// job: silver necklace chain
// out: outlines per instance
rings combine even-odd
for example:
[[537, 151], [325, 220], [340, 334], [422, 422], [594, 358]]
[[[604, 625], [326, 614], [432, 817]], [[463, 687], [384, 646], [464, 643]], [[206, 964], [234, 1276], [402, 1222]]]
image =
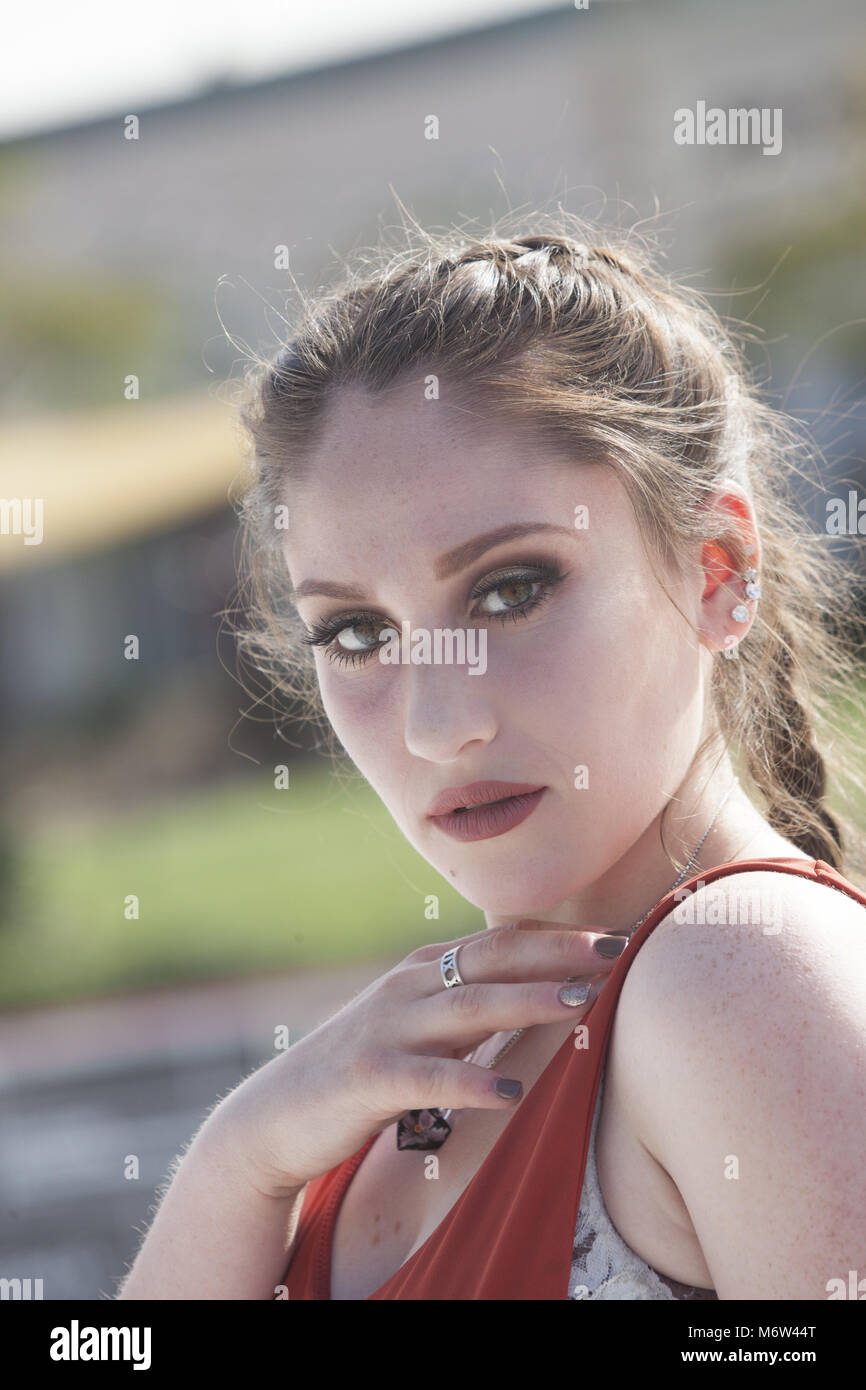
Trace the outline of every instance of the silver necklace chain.
[[[667, 896], [686, 878], [723, 807], [735, 786], [739, 785], [739, 779], [735, 778], [719, 805], [707, 829], [693, 851], [688, 861], [663, 898]], [[488, 1069], [493, 1068], [526, 1030], [524, 1026], [511, 1034], [507, 1041], [490, 1062], [484, 1065]], [[649, 917], [663, 899], [661, 897], [633, 926], [625, 935], [628, 942], [638, 929]], [[447, 1118], [452, 1113], [450, 1109], [443, 1112], [443, 1118]]]

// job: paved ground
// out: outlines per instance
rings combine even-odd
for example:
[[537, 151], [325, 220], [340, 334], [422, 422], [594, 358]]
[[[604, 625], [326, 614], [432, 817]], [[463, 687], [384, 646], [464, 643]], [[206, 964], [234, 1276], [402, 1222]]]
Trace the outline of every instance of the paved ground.
[[[111, 1296], [150, 1219], [156, 1190], [173, 1158], [220, 1096], [273, 1055], [274, 1027], [286, 1026], [293, 1042], [320, 1023], [393, 963], [381, 960], [336, 971], [312, 971], [146, 993], [0, 1017], [0, 1278], [41, 1279], [44, 1299], [95, 1299]], [[139, 1178], [127, 1177], [129, 1155], [138, 1156]]]

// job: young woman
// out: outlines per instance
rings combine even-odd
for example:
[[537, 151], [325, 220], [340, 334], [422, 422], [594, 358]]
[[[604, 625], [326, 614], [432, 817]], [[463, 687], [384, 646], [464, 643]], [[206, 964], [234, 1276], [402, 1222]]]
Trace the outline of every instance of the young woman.
[[[825, 767], [811, 728], [822, 701], [856, 687], [853, 633], [841, 627], [854, 582], [797, 517], [783, 475], [801, 442], [792, 424], [758, 399], [734, 343], [701, 297], [666, 280], [648, 253], [567, 219], [558, 230], [475, 241], [428, 237], [309, 305], [293, 339], [259, 373], [242, 417], [254, 444], [255, 479], [243, 506], [254, 618], [241, 646], [278, 687], [310, 697], [410, 842], [487, 919], [485, 930], [416, 949], [323, 1024], [252, 1075], [216, 1107], [181, 1161], [120, 1298], [312, 1299], [826, 1299], [866, 1265], [866, 1105], [866, 895], [843, 875], [842, 831], [825, 803]], [[833, 772], [849, 771], [840, 729]]]

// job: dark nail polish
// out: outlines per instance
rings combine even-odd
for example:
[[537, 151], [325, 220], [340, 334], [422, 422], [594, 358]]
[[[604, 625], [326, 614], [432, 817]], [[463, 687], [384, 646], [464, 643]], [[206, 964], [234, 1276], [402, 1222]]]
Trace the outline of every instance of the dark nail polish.
[[494, 1088], [499, 1095], [505, 1098], [511, 1099], [516, 1097], [522, 1091], [522, 1083], [518, 1080], [499, 1078], [495, 1083]]
[[594, 948], [598, 954], [608, 959], [618, 957], [624, 950], [628, 943], [627, 937], [610, 935], [601, 937], [594, 943]]

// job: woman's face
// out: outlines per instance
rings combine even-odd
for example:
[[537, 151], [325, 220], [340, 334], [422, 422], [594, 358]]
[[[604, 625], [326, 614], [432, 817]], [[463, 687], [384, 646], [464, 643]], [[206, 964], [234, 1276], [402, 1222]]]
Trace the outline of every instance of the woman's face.
[[[299, 612], [306, 626], [343, 624], [329, 651], [314, 647], [324, 708], [342, 745], [414, 847], [474, 905], [503, 918], [552, 908], [579, 894], [612, 867], [646, 830], [685, 776], [701, 737], [706, 653], [660, 588], [650, 568], [627, 494], [610, 467], [575, 463], [512, 427], [487, 425], [412, 386], [376, 399], [353, 387], [336, 397], [307, 475], [290, 493], [286, 556]], [[546, 788], [527, 817], [501, 833], [467, 840], [455, 838], [427, 813], [439, 793], [489, 779]], [[476, 642], [486, 633], [486, 667], [443, 661], [388, 663], [379, 660], [385, 627], [401, 632], [477, 629]], [[694, 623], [699, 619], [701, 582], [667, 582], [678, 604]], [[527, 529], [521, 536], [490, 545], [489, 533], [516, 525]], [[356, 596], [311, 592], [341, 585]]]

